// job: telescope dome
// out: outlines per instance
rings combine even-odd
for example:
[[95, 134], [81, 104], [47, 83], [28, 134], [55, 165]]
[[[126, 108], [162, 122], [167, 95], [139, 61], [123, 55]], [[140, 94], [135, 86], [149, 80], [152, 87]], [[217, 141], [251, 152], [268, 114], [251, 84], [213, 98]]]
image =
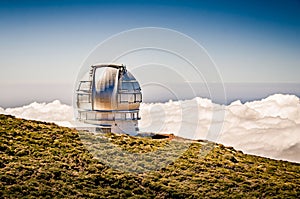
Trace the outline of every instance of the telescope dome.
[[[139, 120], [139, 108], [142, 101], [142, 95], [140, 85], [133, 75], [128, 70], [127, 72], [125, 65], [107, 64], [92, 65], [89, 74], [89, 79], [80, 81], [77, 91], [78, 120], [86, 123], [98, 125], [107, 132], [108, 129], [117, 133], [121, 132], [125, 132], [128, 134], [135, 134], [137, 130], [137, 120]], [[96, 71], [101, 68], [105, 70], [97, 77]]]

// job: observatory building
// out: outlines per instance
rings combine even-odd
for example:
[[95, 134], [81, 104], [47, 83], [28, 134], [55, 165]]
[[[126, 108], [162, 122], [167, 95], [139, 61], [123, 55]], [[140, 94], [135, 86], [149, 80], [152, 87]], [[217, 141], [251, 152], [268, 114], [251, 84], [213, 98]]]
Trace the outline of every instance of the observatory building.
[[124, 65], [108, 64], [101, 64], [97, 65], [92, 65], [86, 79], [80, 80], [75, 94], [76, 98], [77, 112], [77, 120], [86, 123], [94, 125], [103, 132], [125, 133], [132, 135], [136, 135], [138, 130], [139, 110], [140, 104], [142, 101], [142, 95], [140, 85], [132, 74], [128, 71]]

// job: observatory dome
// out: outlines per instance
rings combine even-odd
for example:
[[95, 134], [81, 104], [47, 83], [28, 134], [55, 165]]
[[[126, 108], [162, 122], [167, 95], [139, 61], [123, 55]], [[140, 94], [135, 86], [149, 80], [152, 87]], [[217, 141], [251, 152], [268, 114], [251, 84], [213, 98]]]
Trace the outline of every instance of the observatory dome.
[[[78, 88], [76, 91], [77, 108], [78, 112], [77, 119], [82, 122], [97, 125], [106, 131], [112, 131], [117, 133], [121, 132], [129, 134], [135, 134], [137, 130], [137, 120], [139, 120], [139, 108], [142, 101], [142, 95], [140, 85], [133, 75], [128, 71], [124, 65], [108, 64], [101, 64], [97, 65], [92, 65], [89, 74], [88, 79], [81, 80], [78, 84]], [[96, 71], [101, 68], [103, 71], [98, 77]]]

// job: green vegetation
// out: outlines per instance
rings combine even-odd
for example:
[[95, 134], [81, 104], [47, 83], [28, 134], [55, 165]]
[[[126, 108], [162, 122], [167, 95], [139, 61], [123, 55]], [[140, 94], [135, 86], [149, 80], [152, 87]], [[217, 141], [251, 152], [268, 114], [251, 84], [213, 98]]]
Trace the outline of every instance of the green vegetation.
[[[219, 144], [213, 144], [205, 141], [197, 142], [182, 142], [167, 140], [153, 140], [149, 138], [142, 138], [111, 134], [94, 135], [90, 133], [62, 127], [49, 123], [17, 119], [11, 116], [0, 115], [0, 198], [86, 198], [208, 198], [300, 198], [300, 164], [274, 160], [245, 154]], [[111, 166], [107, 163], [116, 162]], [[161, 162], [164, 164], [154, 164]]]

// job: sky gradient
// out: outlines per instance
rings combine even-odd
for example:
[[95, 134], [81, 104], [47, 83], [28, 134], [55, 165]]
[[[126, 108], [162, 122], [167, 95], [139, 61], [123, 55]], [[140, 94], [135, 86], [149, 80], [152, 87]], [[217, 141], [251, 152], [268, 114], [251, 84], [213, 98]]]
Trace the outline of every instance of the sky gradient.
[[[162, 1], [113, 1], [77, 0], [25, 1], [0, 1], [0, 89], [3, 94], [0, 98], [0, 106], [6, 106], [10, 98], [26, 98], [26, 101], [44, 100], [39, 95], [48, 96], [45, 100], [52, 100], [56, 98], [67, 101], [70, 97], [72, 88], [81, 64], [95, 46], [110, 36], [129, 29], [144, 27], [160, 27], [173, 29], [189, 36], [201, 44], [208, 52], [218, 67], [224, 82], [231, 83], [300, 83], [300, 2], [295, 0], [283, 1]], [[34, 88], [26, 85], [40, 85]], [[31, 91], [26, 93], [26, 87]], [[55, 91], [55, 87], [60, 91]]]

